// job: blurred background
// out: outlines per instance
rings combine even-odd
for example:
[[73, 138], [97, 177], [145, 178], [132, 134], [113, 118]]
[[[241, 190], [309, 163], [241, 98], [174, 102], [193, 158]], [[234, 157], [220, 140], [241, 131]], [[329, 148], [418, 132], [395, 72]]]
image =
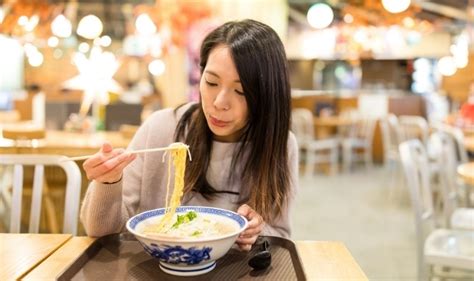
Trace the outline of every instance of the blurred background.
[[[461, 132], [462, 139], [455, 151], [466, 153], [466, 164], [474, 148], [474, 0], [252, 0], [93, 0], [49, 1], [8, 0], [0, 3], [0, 154], [36, 153], [74, 156], [94, 153], [106, 139], [116, 147], [125, 147], [139, 125], [155, 110], [198, 100], [199, 66], [199, 49], [203, 38], [210, 30], [227, 21], [250, 18], [264, 22], [275, 29], [284, 43], [290, 67], [293, 113], [292, 128], [299, 141], [301, 166], [299, 194], [293, 216], [293, 238], [297, 240], [343, 240], [370, 280], [416, 280], [420, 241], [414, 212], [416, 205], [410, 195], [397, 145], [406, 139], [419, 138], [428, 147], [430, 133], [451, 129]], [[62, 216], [64, 188], [54, 188], [64, 183], [66, 177], [57, 170], [46, 170], [49, 189], [44, 206], [42, 232], [59, 231]], [[437, 227], [448, 227], [443, 222], [446, 203], [442, 202], [441, 175], [433, 179], [433, 193], [436, 209]], [[464, 176], [463, 189], [472, 190], [468, 185], [471, 175], [459, 175], [455, 170], [462, 161], [458, 158], [453, 165], [451, 179]], [[469, 206], [472, 193], [462, 191], [461, 205]], [[434, 149], [433, 155], [439, 172], [444, 163]], [[87, 187], [87, 179], [82, 175], [82, 195]], [[466, 249], [474, 253], [474, 246], [468, 244]], [[8, 200], [5, 206], [0, 210], [8, 212]], [[24, 195], [27, 203], [31, 193]]]

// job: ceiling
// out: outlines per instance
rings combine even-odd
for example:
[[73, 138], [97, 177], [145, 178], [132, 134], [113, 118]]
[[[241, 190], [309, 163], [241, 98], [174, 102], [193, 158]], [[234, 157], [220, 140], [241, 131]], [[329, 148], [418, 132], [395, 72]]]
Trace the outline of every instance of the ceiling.
[[[33, 3], [44, 3], [65, 4], [65, 7], [72, 5], [73, 15], [77, 20], [88, 14], [96, 14], [104, 23], [104, 33], [116, 38], [123, 38], [125, 31], [125, 18], [133, 16], [133, 7], [137, 5], [146, 4], [154, 5], [156, 0], [71, 0], [67, 1], [63, 0], [45, 0], [41, 1], [34, 1]], [[436, 23], [446, 29], [455, 29], [464, 28], [468, 20], [474, 24], [474, 0], [412, 0], [413, 6], [416, 10], [416, 18]], [[326, 2], [331, 4], [336, 13], [336, 21], [341, 19], [342, 15], [338, 15], [337, 11], [342, 11], [349, 5], [357, 8], [364, 13], [369, 14], [369, 13], [376, 14], [377, 10], [370, 11], [370, 5], [380, 4], [379, 0], [326, 0]], [[304, 25], [304, 18], [309, 7], [313, 4], [322, 1], [318, 0], [288, 0], [290, 11], [290, 22], [298, 22]], [[22, 0], [0, 0], [0, 4], [17, 2]], [[378, 15], [378, 18], [384, 19], [385, 15]], [[300, 19], [295, 21], [295, 14]], [[29, 0], [23, 0], [26, 3], [31, 3]], [[376, 19], [374, 24], [380, 24]]]
[[[344, 14], [351, 11], [355, 11], [359, 17], [364, 17], [367, 25], [390, 25], [401, 22], [404, 17], [409, 16], [421, 21], [425, 20], [431, 23], [438, 29], [452, 33], [456, 33], [465, 28], [467, 23], [474, 25], [474, 0], [411, 0], [412, 4], [408, 11], [398, 14], [391, 14], [382, 8], [381, 1], [377, 0], [327, 0], [326, 3], [330, 4], [335, 12], [335, 22], [342, 21]], [[308, 27], [306, 20], [306, 13], [310, 6], [321, 1], [315, 0], [288, 0], [290, 11], [290, 23]]]

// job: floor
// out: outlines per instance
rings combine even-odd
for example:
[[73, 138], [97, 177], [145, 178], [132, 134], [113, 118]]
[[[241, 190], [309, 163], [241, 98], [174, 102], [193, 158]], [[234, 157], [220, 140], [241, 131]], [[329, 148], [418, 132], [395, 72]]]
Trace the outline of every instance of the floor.
[[347, 247], [370, 280], [416, 280], [416, 251], [414, 219], [407, 193], [400, 184], [402, 180], [391, 179], [390, 172], [382, 167], [375, 167], [369, 171], [362, 167], [350, 173], [342, 173], [331, 176], [320, 174], [310, 177], [300, 177], [300, 187], [294, 210], [293, 231], [292, 237], [296, 240], [336, 240], [344, 242]]

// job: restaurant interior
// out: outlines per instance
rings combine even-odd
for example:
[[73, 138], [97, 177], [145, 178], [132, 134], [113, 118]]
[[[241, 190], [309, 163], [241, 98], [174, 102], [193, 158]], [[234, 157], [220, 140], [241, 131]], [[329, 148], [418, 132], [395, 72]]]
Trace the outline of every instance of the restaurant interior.
[[[249, 19], [261, 21], [274, 29], [284, 44], [288, 63], [291, 88], [291, 129], [298, 143], [299, 169], [297, 192], [290, 216], [292, 228], [291, 244], [273, 241], [273, 263], [265, 272], [217, 261], [217, 268], [199, 278], [222, 280], [246, 279], [273, 280], [275, 275], [287, 280], [474, 280], [474, 0], [94, 0], [0, 0], [0, 261], [0, 280], [99, 280], [106, 275], [117, 281], [155, 279], [165, 274], [141, 248], [130, 258], [114, 253], [101, 257], [109, 246], [103, 239], [88, 237], [79, 217], [79, 210], [90, 182], [83, 169], [84, 160], [63, 161], [69, 157], [94, 155], [106, 141], [116, 148], [127, 148], [141, 124], [156, 111], [198, 101], [200, 80], [199, 53], [202, 40], [209, 32], [227, 21]], [[284, 258], [276, 254], [286, 250]]]

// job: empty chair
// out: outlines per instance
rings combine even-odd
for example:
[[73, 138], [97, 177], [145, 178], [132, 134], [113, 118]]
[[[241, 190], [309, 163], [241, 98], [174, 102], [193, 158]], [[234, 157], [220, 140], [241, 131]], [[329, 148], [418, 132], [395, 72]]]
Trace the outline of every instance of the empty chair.
[[350, 126], [348, 130], [341, 140], [343, 165], [345, 171], [349, 171], [353, 163], [357, 161], [364, 161], [367, 167], [368, 168], [372, 167], [373, 162], [372, 155], [372, 148], [374, 132], [376, 123], [375, 119], [365, 116], [361, 116], [356, 112], [352, 112], [346, 115], [345, 116], [354, 121], [354, 124]]
[[387, 167], [390, 174], [390, 196], [391, 198], [396, 195], [401, 198], [400, 195], [404, 184], [403, 177], [403, 172], [401, 166], [399, 155], [399, 149], [398, 149], [401, 139], [401, 134], [397, 116], [391, 113], [384, 117], [379, 120], [380, 127], [382, 136], [383, 150], [384, 154], [384, 163], [385, 167]]
[[464, 135], [461, 129], [453, 127], [449, 127], [447, 133], [451, 135], [454, 139], [456, 144], [457, 150], [458, 160], [458, 164], [462, 163], [466, 163], [469, 161], [468, 154], [466, 148], [464, 144]]
[[443, 169], [440, 169], [439, 174], [439, 178], [443, 202], [444, 226], [459, 229], [469, 229], [474, 230], [474, 208], [459, 208], [458, 205], [459, 200], [462, 195], [458, 188], [456, 181], [456, 147], [453, 139], [450, 135], [439, 131], [432, 134], [431, 138], [433, 146], [438, 146], [434, 150], [438, 152], [436, 156], [439, 166], [443, 166]]
[[400, 132], [398, 123], [398, 119], [396, 115], [390, 113], [386, 116], [380, 120], [380, 125], [381, 129], [383, 146], [384, 156], [384, 163], [389, 164], [393, 162], [399, 163], [399, 154], [398, 147], [400, 143]]
[[310, 110], [302, 108], [292, 109], [292, 129], [297, 139], [300, 149], [305, 153], [305, 157], [302, 157], [305, 167], [305, 175], [309, 176], [313, 173], [315, 164], [328, 163], [332, 174], [337, 172], [339, 142], [337, 138], [319, 139], [315, 139], [314, 134], [314, 130], [313, 115]]
[[439, 229], [435, 229], [435, 225], [432, 192], [430, 184], [430, 171], [428, 167], [428, 159], [425, 147], [420, 140], [416, 139], [403, 142], [400, 146], [400, 157], [405, 175], [406, 182], [410, 192], [410, 196], [415, 216], [415, 221], [417, 241], [418, 271], [418, 280], [430, 280], [432, 275], [445, 274], [445, 272], [438, 272], [436, 266], [461, 270], [468, 275], [473, 273], [474, 256], [472, 252], [472, 245], [474, 245], [474, 232], [465, 230]]
[[65, 202], [63, 227], [62, 232], [77, 235], [77, 229], [79, 205], [81, 186], [81, 173], [79, 168], [75, 162], [71, 161], [60, 161], [66, 159], [64, 156], [54, 155], [15, 154], [14, 155], [5, 154], [0, 156], [0, 166], [13, 166], [13, 177], [12, 190], [10, 191], [8, 186], [0, 185], [2, 203], [5, 204], [11, 203], [9, 207], [11, 208], [10, 215], [9, 227], [8, 231], [12, 233], [19, 233], [21, 224], [22, 201], [23, 185], [23, 172], [25, 166], [34, 166], [34, 170], [30, 218], [28, 232], [35, 233], [39, 232], [40, 212], [43, 193], [44, 171], [44, 166], [57, 166], [64, 169], [67, 179], [64, 202]]
[[429, 135], [429, 128], [428, 123], [424, 117], [418, 116], [414, 116], [404, 115], [398, 117], [399, 130], [400, 138], [400, 142], [412, 139], [420, 139], [423, 144], [426, 148], [427, 146]]
[[460, 129], [456, 127], [450, 126], [443, 123], [439, 123], [432, 126], [438, 131], [440, 131], [445, 133], [451, 136], [451, 137], [454, 141], [456, 147], [455, 151], [456, 159], [456, 164], [460, 165], [458, 164], [466, 163], [469, 161], [468, 156], [468, 154], [464, 144], [464, 134], [461, 129]]
[[437, 152], [433, 150], [433, 147], [430, 147], [429, 143], [430, 129], [427, 121], [424, 117], [418, 116], [404, 115], [398, 117], [399, 123], [399, 130], [400, 142], [413, 139], [419, 139], [425, 147], [427, 151], [429, 159], [428, 165], [432, 172], [432, 176], [439, 172], [440, 167], [438, 163], [434, 160], [434, 156]]

